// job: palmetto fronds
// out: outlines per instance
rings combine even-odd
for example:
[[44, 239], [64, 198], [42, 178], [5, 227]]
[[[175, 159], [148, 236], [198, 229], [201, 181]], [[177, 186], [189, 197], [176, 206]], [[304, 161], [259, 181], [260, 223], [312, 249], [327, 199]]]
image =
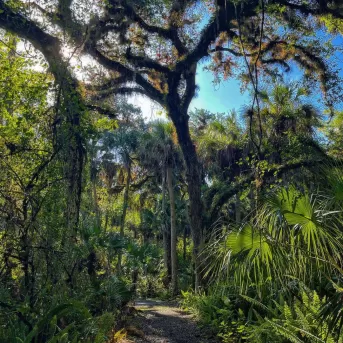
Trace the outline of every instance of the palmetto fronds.
[[256, 217], [242, 227], [230, 229], [219, 227], [204, 254], [206, 254], [206, 266], [208, 273], [217, 278], [230, 278], [245, 294], [251, 286], [257, 289], [260, 295], [267, 288], [280, 289], [290, 286], [295, 279], [308, 284], [313, 284], [340, 271], [343, 242], [339, 217], [340, 212], [327, 208], [328, 202], [319, 194], [311, 194], [305, 190], [300, 191], [293, 187], [280, 189], [264, 197]]
[[304, 102], [304, 98], [309, 92], [295, 83], [286, 84], [278, 84], [278, 83], [273, 86], [272, 92], [261, 92], [261, 96], [263, 104], [262, 117], [265, 122], [268, 133], [270, 136], [283, 134], [289, 131], [291, 131], [296, 134], [312, 135], [314, 132], [314, 128], [320, 126], [321, 122], [321, 117], [319, 111], [312, 105]]

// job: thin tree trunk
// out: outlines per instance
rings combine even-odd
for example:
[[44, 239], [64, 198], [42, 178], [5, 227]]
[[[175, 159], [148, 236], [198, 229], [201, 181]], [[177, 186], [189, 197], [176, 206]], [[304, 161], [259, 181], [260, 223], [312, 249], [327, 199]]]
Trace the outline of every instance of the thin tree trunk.
[[241, 222], [241, 204], [240, 195], [238, 194], [236, 194], [236, 198], [235, 211], [235, 216], [236, 224], [240, 224]]
[[84, 102], [79, 91], [79, 83], [69, 70], [68, 65], [63, 57], [60, 50], [61, 46], [59, 39], [46, 33], [35, 24], [17, 12], [13, 11], [8, 5], [1, 1], [0, 4], [2, 16], [0, 22], [0, 27], [5, 29], [29, 41], [37, 49], [42, 53], [50, 66], [49, 70], [55, 76], [55, 83], [58, 87], [62, 96], [57, 99], [62, 102], [56, 108], [60, 109], [57, 114], [66, 125], [60, 125], [59, 133], [57, 138], [59, 149], [66, 149], [67, 153], [65, 172], [67, 179], [67, 201], [66, 222], [72, 240], [76, 240], [77, 231], [79, 220], [79, 213], [81, 201], [82, 185], [82, 175], [84, 164], [84, 141], [80, 133], [80, 119], [85, 110]]
[[99, 229], [101, 226], [101, 218], [99, 205], [96, 186], [96, 182], [94, 179], [92, 183], [93, 192], [94, 204], [96, 219], [96, 223]]
[[171, 167], [167, 167], [167, 180], [169, 196], [170, 204], [170, 216], [171, 238], [171, 264], [172, 278], [171, 282], [172, 290], [172, 294], [176, 296], [178, 289], [178, 284], [177, 261], [177, 243], [176, 224], [176, 220], [175, 201], [173, 185], [173, 171]]
[[186, 260], [187, 244], [187, 227], [188, 226], [184, 225], [183, 238], [183, 258], [185, 262]]
[[162, 204], [161, 208], [162, 216], [162, 228], [161, 226], [163, 239], [164, 253], [164, 262], [165, 268], [167, 272], [167, 279], [166, 286], [168, 286], [171, 280], [171, 245], [170, 234], [169, 225], [167, 225], [166, 218], [166, 173], [164, 169], [162, 179]]
[[107, 230], [109, 216], [109, 212], [107, 208], [106, 211], [105, 219], [104, 228], [104, 232], [108, 231]]
[[[132, 273], [132, 292], [136, 295], [138, 280], [139, 275], [139, 271], [138, 266], [134, 266]], [[134, 240], [137, 240], [138, 236], [138, 232], [137, 231], [136, 226], [133, 226], [133, 236]]]
[[[126, 181], [124, 194], [123, 205], [122, 214], [120, 224], [120, 237], [123, 238], [124, 236], [124, 231], [126, 215], [128, 206], [129, 194], [129, 190], [131, 178], [131, 169], [129, 164], [127, 167], [127, 177]], [[121, 266], [122, 260], [122, 253], [120, 252], [119, 251], [117, 269], [119, 274], [121, 274], [122, 270], [122, 264]]]

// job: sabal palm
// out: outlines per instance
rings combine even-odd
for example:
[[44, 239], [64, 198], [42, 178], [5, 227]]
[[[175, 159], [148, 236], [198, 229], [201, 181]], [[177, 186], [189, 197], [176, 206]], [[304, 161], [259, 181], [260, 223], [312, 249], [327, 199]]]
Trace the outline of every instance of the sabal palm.
[[260, 96], [262, 101], [262, 106], [261, 115], [265, 132], [269, 138], [285, 134], [288, 132], [295, 134], [312, 136], [314, 133], [314, 129], [320, 125], [320, 115], [317, 109], [310, 104], [304, 102], [304, 98], [307, 94], [307, 91], [296, 84], [282, 84], [278, 83], [273, 86], [272, 92], [261, 92]]
[[292, 280], [296, 279], [308, 284], [312, 284], [335, 273], [339, 273], [341, 262], [341, 250], [343, 246], [343, 239], [341, 231], [340, 214], [336, 210], [332, 211], [328, 206], [327, 198], [319, 194], [310, 194], [306, 191], [299, 191], [292, 187], [282, 188], [277, 191], [266, 196], [257, 216], [252, 222], [248, 223], [242, 228], [228, 230], [220, 239], [213, 239], [207, 251], [203, 252], [208, 256], [208, 272], [215, 276], [226, 275], [244, 292], [248, 291], [249, 287], [253, 287], [261, 296], [264, 291], [270, 292], [270, 287], [276, 290], [282, 289]]
[[157, 121], [150, 124], [148, 131], [143, 135], [139, 150], [140, 160], [143, 165], [155, 171], [160, 171], [168, 161], [170, 159], [174, 157], [175, 145], [173, 141], [174, 129], [170, 122]]
[[328, 150], [330, 154], [337, 158], [338, 158], [342, 159], [343, 153], [343, 111], [335, 113], [335, 117], [325, 126], [324, 131], [328, 139]]
[[[179, 157], [175, 140], [176, 135], [173, 125], [168, 122], [157, 121], [151, 125], [148, 132], [144, 135], [140, 149], [141, 163], [147, 168], [152, 170], [155, 174], [157, 170], [157, 176], [162, 178], [162, 228], [165, 251], [165, 265], [169, 275], [171, 271], [172, 291], [175, 295], [177, 292], [177, 256], [176, 245], [177, 241], [176, 234], [176, 213], [173, 180], [173, 172], [176, 165], [182, 165], [176, 161]], [[165, 193], [166, 183], [168, 188], [170, 209], [170, 234], [167, 228], [165, 214]], [[169, 265], [169, 259], [171, 263]]]
[[316, 140], [316, 134], [317, 130], [321, 125], [321, 114], [314, 106], [306, 102], [307, 91], [296, 83], [285, 84], [277, 83], [271, 86], [266, 90], [261, 90], [259, 94], [260, 112], [254, 111], [249, 107], [242, 113], [246, 121], [246, 129], [248, 133], [255, 145], [260, 142], [260, 152], [264, 156], [268, 156], [269, 161], [273, 163], [280, 163], [290, 159], [301, 158], [305, 145], [307, 148], [313, 147], [313, 153], [319, 150]]
[[242, 133], [236, 113], [234, 112], [227, 115], [222, 114], [212, 115], [211, 119], [207, 118], [206, 125], [202, 126], [201, 130], [195, 131], [193, 133], [196, 137], [198, 155], [202, 161], [204, 166], [207, 170], [208, 176], [212, 177], [219, 176], [223, 169], [230, 167], [233, 163], [237, 162], [241, 154], [240, 148], [242, 144], [241, 134]]
[[[117, 185], [121, 190], [124, 185], [123, 206], [120, 221], [120, 236], [124, 238], [124, 233], [125, 223], [129, 200], [129, 192], [132, 176], [133, 159], [138, 149], [140, 139], [141, 131], [128, 123], [126, 123], [113, 132], [106, 132], [103, 137], [101, 142], [104, 150], [108, 152], [111, 151], [108, 159], [103, 158], [105, 173], [112, 177], [107, 177], [109, 186], [111, 191], [113, 187], [112, 183], [115, 176], [117, 176]], [[118, 272], [121, 273], [121, 264], [122, 256], [119, 252], [118, 259], [118, 265], [117, 263]]]

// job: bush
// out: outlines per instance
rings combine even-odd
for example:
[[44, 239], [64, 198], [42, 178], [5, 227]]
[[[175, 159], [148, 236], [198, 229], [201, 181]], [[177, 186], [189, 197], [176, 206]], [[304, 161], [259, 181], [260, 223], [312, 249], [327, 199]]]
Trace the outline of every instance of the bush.
[[338, 332], [329, 330], [328, 323], [320, 318], [320, 311], [325, 302], [325, 298], [321, 299], [315, 291], [308, 291], [302, 290], [299, 297], [295, 297], [290, 304], [286, 302], [275, 302], [275, 307], [270, 310], [269, 316], [262, 318], [255, 310], [256, 322], [250, 324], [248, 328], [248, 341], [252, 343], [262, 343], [277, 342], [284, 343], [288, 342], [301, 343], [324, 342], [329, 343], [342, 343], [343, 339]]
[[185, 310], [188, 310], [196, 315], [201, 324], [208, 326], [212, 329], [212, 332], [221, 338], [222, 342], [228, 343], [231, 342], [239, 342], [245, 334], [245, 316], [243, 310], [237, 307], [229, 297], [214, 293], [209, 295], [203, 293], [199, 294], [195, 294], [192, 292], [182, 292], [182, 305]]
[[325, 302], [325, 298], [321, 299], [315, 291], [304, 290], [300, 290], [299, 294], [295, 297], [285, 300], [281, 295], [278, 301], [273, 301], [268, 307], [251, 298], [245, 296], [241, 296], [235, 299], [230, 299], [229, 297], [214, 293], [207, 295], [203, 293], [199, 294], [195, 294], [191, 292], [182, 292], [183, 299], [182, 302], [183, 308], [194, 313], [202, 324], [210, 326], [213, 332], [225, 343], [239, 343], [243, 342], [256, 343], [313, 343], [317, 342], [334, 343], [343, 343], [343, 337], [339, 335], [339, 330], [329, 330], [329, 326], [327, 322], [320, 318], [320, 312]]

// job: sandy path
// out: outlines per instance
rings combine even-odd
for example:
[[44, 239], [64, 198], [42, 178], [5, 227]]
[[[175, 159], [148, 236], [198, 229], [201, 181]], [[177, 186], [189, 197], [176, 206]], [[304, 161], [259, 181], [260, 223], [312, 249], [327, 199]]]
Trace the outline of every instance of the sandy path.
[[203, 329], [199, 328], [191, 315], [181, 310], [176, 303], [171, 303], [159, 301], [147, 300], [139, 300], [135, 302], [135, 306], [139, 314], [132, 320], [130, 324], [141, 331], [142, 333], [141, 337], [129, 337], [133, 342], [140, 343], [217, 343], [218, 341], [212, 338], [208, 338]]

